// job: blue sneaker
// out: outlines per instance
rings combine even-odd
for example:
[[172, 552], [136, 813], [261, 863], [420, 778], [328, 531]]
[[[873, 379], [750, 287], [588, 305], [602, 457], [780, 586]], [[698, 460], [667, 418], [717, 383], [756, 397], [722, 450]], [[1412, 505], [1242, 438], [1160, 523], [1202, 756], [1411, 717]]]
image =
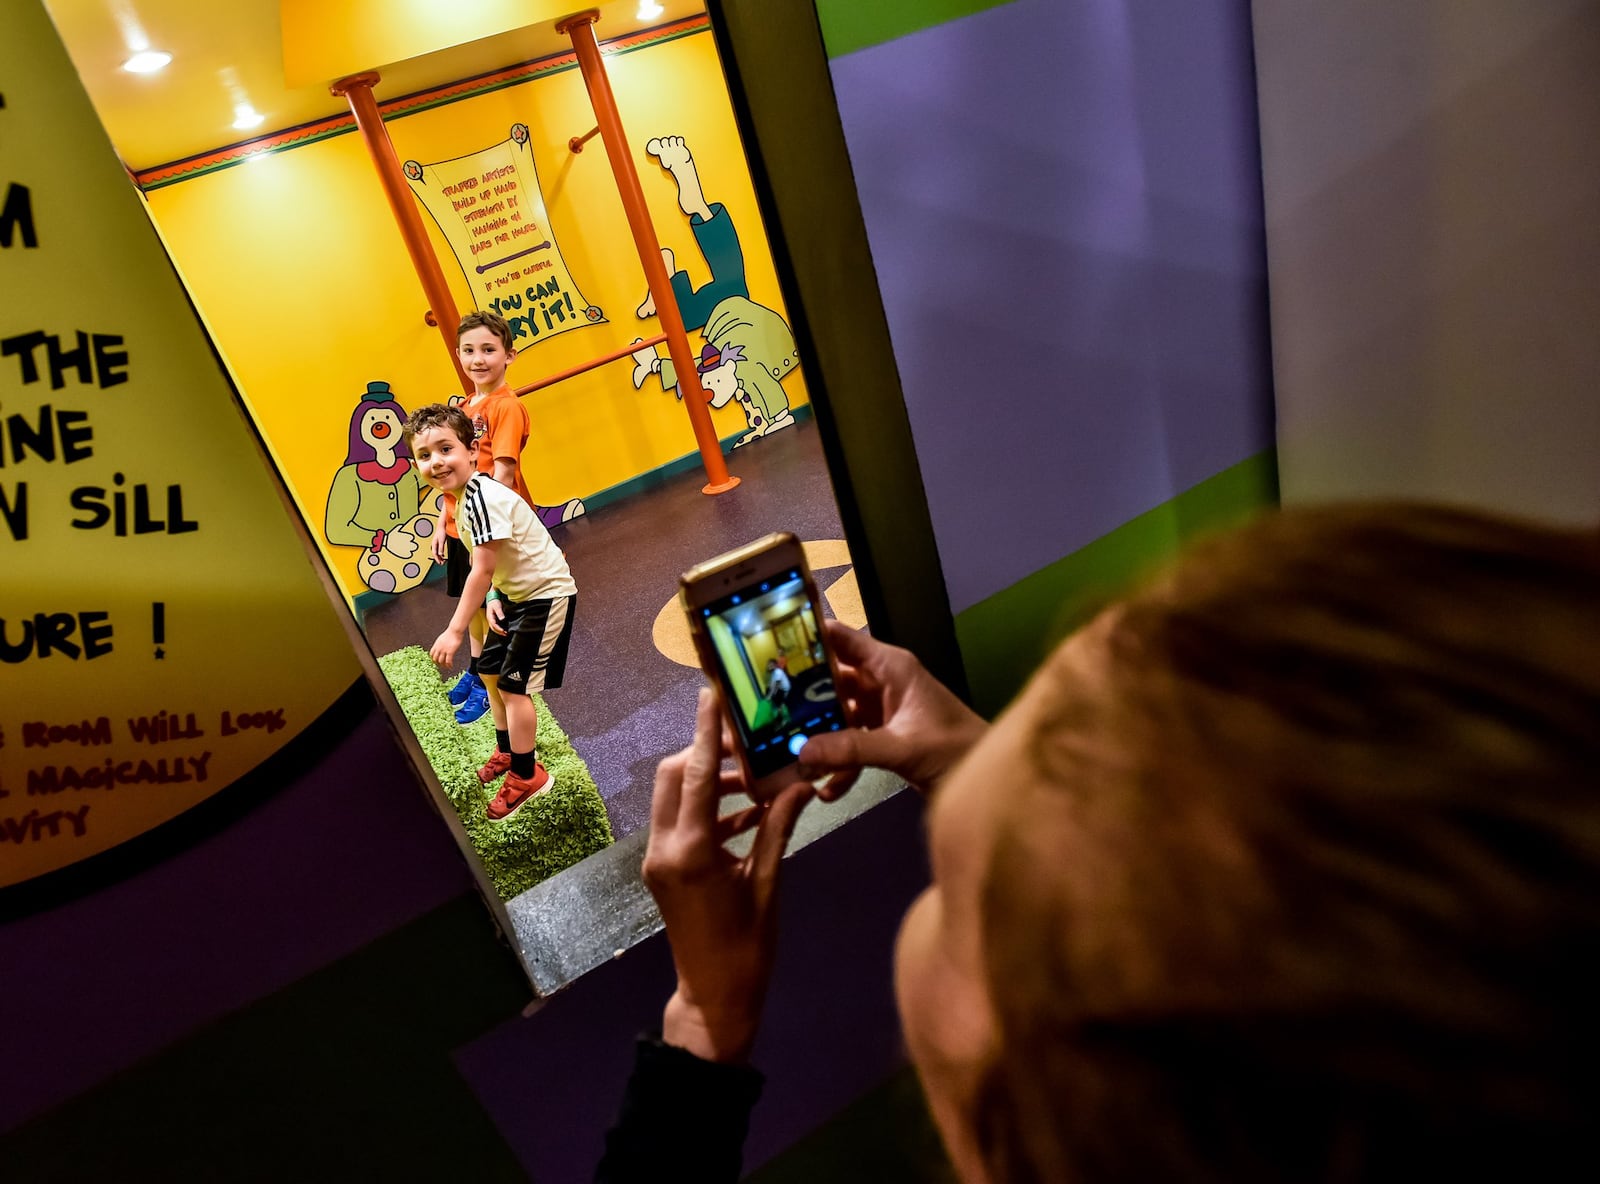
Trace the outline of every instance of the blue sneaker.
[[452, 707], [459, 707], [463, 705], [474, 690], [484, 690], [483, 685], [478, 676], [469, 670], [463, 674], [449, 690], [447, 696]]
[[462, 704], [454, 713], [458, 724], [467, 725], [477, 721], [489, 710], [489, 698], [485, 687], [480, 682], [468, 695]]

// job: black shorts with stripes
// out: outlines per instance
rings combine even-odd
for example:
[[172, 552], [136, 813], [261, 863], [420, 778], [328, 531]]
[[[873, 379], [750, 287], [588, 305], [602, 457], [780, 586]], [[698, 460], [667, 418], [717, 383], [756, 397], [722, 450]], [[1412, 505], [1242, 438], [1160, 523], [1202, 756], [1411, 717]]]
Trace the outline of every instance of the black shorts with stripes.
[[446, 591], [453, 598], [459, 598], [462, 592], [471, 569], [471, 558], [469, 549], [457, 537], [447, 535], [446, 578]]
[[519, 602], [503, 599], [505, 635], [489, 629], [479, 661], [479, 675], [499, 677], [499, 692], [523, 694], [559, 688], [562, 682], [572, 633], [577, 599], [576, 595]]

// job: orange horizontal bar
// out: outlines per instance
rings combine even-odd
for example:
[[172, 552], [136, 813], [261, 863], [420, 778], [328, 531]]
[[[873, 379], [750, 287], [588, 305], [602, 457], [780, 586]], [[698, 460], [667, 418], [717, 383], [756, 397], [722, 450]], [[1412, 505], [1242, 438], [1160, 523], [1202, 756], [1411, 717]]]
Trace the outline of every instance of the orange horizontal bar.
[[667, 335], [663, 333], [622, 347], [584, 363], [547, 376], [514, 391], [515, 395], [522, 397], [627, 356], [642, 349], [651, 348], [667, 341]]

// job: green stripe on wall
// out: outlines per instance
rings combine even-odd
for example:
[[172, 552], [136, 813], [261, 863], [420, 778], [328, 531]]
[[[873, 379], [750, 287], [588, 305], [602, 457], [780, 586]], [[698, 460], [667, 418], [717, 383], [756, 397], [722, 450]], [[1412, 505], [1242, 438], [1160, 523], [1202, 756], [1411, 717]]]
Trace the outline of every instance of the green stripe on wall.
[[923, 29], [996, 7], [1011, 0], [815, 0], [828, 57], [837, 57], [864, 48], [899, 38]]
[[1278, 503], [1276, 452], [1271, 448], [1212, 477], [1078, 550], [958, 614], [955, 625], [975, 709], [992, 718], [1013, 696], [1056, 643], [1147, 572], [1169, 559], [1183, 542], [1196, 535], [1237, 524], [1263, 508]]

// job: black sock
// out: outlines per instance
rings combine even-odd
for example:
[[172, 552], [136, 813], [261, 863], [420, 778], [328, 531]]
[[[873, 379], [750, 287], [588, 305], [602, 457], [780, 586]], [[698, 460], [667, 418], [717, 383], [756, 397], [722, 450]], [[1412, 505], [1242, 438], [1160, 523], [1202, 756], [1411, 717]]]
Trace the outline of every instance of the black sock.
[[469, 674], [475, 677], [479, 677], [479, 658], [475, 656], [470, 658], [468, 670]]
[[497, 751], [505, 753], [511, 753], [511, 747], [509, 735], [509, 731], [496, 729]]
[[535, 767], [535, 751], [531, 751], [524, 753], [512, 752], [511, 773], [522, 778], [530, 778], [534, 775]]

